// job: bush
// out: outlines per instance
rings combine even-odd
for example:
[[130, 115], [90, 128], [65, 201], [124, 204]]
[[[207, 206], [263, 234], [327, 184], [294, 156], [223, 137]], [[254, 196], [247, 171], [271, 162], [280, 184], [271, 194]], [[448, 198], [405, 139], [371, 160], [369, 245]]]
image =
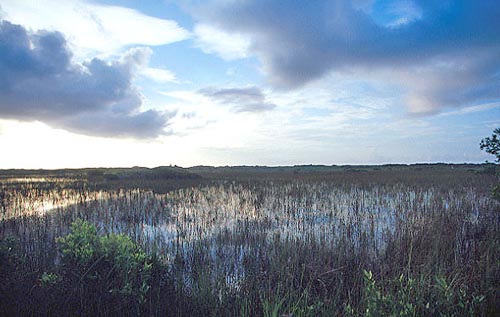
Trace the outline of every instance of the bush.
[[148, 255], [131, 240], [127, 235], [110, 234], [98, 237], [95, 226], [79, 219], [71, 225], [71, 233], [57, 240], [61, 254], [62, 270], [65, 287], [71, 287], [82, 298], [90, 299], [89, 303], [102, 303], [107, 304], [112, 303], [116, 309], [131, 308], [140, 309], [141, 305], [145, 303], [152, 279], [152, 261]]
[[427, 281], [423, 278], [417, 280], [412, 278], [405, 278], [403, 274], [398, 278], [388, 282], [385, 288], [377, 284], [371, 271], [364, 271], [365, 286], [359, 312], [357, 312], [348, 304], [345, 315], [370, 317], [379, 316], [464, 316], [474, 316], [480, 314], [480, 307], [485, 297], [471, 294], [464, 285], [459, 285], [456, 279], [448, 279], [441, 275], [436, 275], [433, 282]]

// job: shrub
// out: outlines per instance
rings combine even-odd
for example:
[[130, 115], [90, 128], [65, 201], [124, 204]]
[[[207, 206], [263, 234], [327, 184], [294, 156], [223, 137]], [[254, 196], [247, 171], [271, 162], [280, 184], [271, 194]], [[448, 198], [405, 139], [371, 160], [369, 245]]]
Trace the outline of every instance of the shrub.
[[480, 315], [480, 306], [484, 299], [484, 296], [478, 296], [471, 294], [464, 285], [458, 285], [457, 279], [448, 279], [441, 275], [436, 275], [433, 282], [427, 281], [423, 278], [417, 280], [412, 278], [406, 278], [402, 275], [396, 279], [388, 281], [385, 288], [379, 285], [376, 281], [371, 271], [364, 271], [365, 286], [359, 312], [356, 312], [351, 305], [346, 305], [346, 315], [371, 317], [378, 316], [470, 316]]
[[150, 288], [152, 265], [151, 258], [127, 236], [119, 234], [110, 234], [102, 236], [97, 235], [97, 229], [91, 224], [82, 220], [78, 220], [71, 225], [71, 231], [68, 235], [57, 240], [59, 245], [63, 270], [63, 278], [67, 287], [69, 282], [80, 296], [88, 298], [93, 294], [98, 298], [97, 302], [111, 302], [118, 304], [117, 308], [134, 307], [138, 309], [145, 301]]

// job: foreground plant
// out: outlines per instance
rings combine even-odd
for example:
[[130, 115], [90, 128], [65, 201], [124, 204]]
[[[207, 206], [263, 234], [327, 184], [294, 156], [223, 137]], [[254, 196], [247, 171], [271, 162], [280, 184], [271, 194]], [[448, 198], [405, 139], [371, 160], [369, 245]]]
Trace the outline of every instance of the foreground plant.
[[[144, 304], [151, 284], [152, 262], [149, 256], [127, 236], [119, 234], [98, 235], [96, 227], [89, 223], [82, 220], [78, 220], [71, 225], [71, 231], [67, 236], [57, 239], [61, 253], [63, 280], [66, 286], [73, 285], [72, 290], [82, 297], [88, 294], [94, 294], [101, 301], [112, 301], [120, 307], [130, 306], [136, 308]], [[45, 280], [54, 281], [49, 275], [45, 274]]]
[[402, 317], [421, 316], [475, 316], [480, 314], [481, 305], [484, 300], [484, 296], [472, 294], [468, 291], [465, 285], [458, 285], [457, 280], [449, 279], [442, 275], [436, 275], [433, 281], [428, 281], [424, 278], [416, 279], [409, 277], [405, 277], [402, 273], [397, 279], [391, 280], [385, 285], [377, 282], [371, 271], [363, 271], [365, 283], [362, 300], [357, 311], [350, 304], [346, 305], [345, 314], [349, 316], [363, 316], [367, 317], [384, 316], [398, 316]]

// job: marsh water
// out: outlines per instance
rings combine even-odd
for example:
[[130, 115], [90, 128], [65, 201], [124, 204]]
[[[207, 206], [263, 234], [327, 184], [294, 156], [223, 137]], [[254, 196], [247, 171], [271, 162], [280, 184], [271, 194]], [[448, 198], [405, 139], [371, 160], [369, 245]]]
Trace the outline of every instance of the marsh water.
[[[440, 215], [451, 213], [462, 218], [463, 233], [474, 230], [474, 223], [496, 205], [483, 193], [478, 193], [473, 187], [460, 187], [445, 191], [437, 188], [397, 185], [376, 185], [372, 186], [340, 185], [322, 181], [238, 183], [225, 181], [217, 184], [182, 189], [164, 194], [157, 194], [150, 190], [91, 190], [62, 185], [49, 189], [38, 189], [35, 182], [27, 182], [21, 190], [9, 190], [3, 200], [2, 235], [12, 234], [19, 237], [25, 253], [33, 262], [33, 266], [57, 261], [58, 257], [55, 239], [68, 233], [70, 223], [79, 217], [96, 225], [100, 233], [118, 233], [130, 236], [147, 250], [159, 254], [167, 265], [181, 267], [181, 278], [187, 288], [193, 287], [193, 276], [200, 266], [207, 268], [209, 282], [225, 283], [226, 287], [236, 288], [248, 268], [247, 261], [264, 262], [279, 251], [280, 245], [290, 243], [297, 245], [318, 245], [327, 251], [348, 243], [355, 250], [363, 250], [364, 254], [375, 259], [384, 252], [386, 246], [400, 234], [414, 228], [424, 228], [427, 220]], [[463, 240], [456, 244], [457, 253], [469, 252], [464, 236], [456, 236]]]

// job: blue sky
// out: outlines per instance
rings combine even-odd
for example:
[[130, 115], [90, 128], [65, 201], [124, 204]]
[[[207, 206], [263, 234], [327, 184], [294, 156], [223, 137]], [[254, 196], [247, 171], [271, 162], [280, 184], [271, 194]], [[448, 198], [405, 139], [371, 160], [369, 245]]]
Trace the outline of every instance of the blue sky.
[[0, 5], [0, 142], [2, 149], [0, 168], [48, 168], [104, 166], [215, 165], [370, 164], [432, 162], [481, 162], [494, 159], [479, 150], [478, 142], [500, 124], [500, 2], [493, 0], [476, 1], [348, 0], [315, 1], [241, 0], [173, 1], [2, 0]]

